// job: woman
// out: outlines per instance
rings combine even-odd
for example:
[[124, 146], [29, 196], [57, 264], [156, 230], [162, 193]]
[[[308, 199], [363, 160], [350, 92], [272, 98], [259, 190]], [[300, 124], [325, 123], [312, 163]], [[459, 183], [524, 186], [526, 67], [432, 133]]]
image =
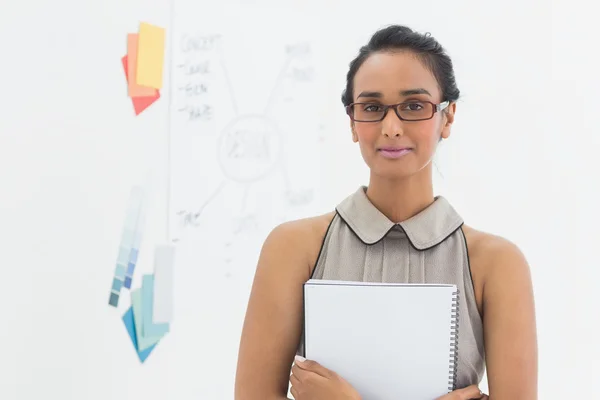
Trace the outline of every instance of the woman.
[[461, 291], [457, 389], [441, 399], [488, 399], [477, 387], [486, 367], [491, 400], [537, 399], [537, 346], [534, 305], [529, 267], [521, 251], [508, 240], [467, 226], [447, 200], [441, 196], [433, 197], [432, 162], [438, 142], [449, 138], [459, 96], [451, 61], [440, 44], [428, 34], [423, 35], [403, 26], [391, 26], [377, 32], [351, 63], [342, 100], [349, 116], [352, 140], [359, 145], [364, 160], [370, 169], [370, 185], [358, 189], [328, 214], [285, 223], [275, 228], [267, 238], [262, 249], [250, 297], [240, 345], [235, 394], [237, 400], [286, 400], [289, 382], [295, 400], [361, 399], [358, 393], [341, 377], [312, 360], [294, 359], [301, 343], [303, 284], [308, 278], [365, 281], [446, 283], [456, 284]]

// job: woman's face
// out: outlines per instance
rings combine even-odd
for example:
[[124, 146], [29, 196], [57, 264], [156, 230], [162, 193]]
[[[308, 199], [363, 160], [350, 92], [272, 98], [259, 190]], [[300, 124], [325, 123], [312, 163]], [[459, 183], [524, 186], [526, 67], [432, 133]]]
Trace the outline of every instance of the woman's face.
[[[432, 119], [417, 121], [401, 121], [391, 107], [384, 118], [381, 122], [351, 122], [353, 141], [359, 143], [362, 155], [374, 175], [393, 179], [402, 178], [415, 174], [430, 164], [440, 138], [447, 138], [450, 134], [450, 126], [453, 121], [455, 104], [451, 104], [445, 111], [435, 113]], [[441, 93], [435, 78], [411, 52], [382, 52], [371, 55], [361, 66], [354, 77], [353, 101], [374, 104], [366, 109], [366, 113], [379, 111], [378, 105], [387, 105], [415, 101], [428, 101], [438, 105], [441, 101]], [[409, 113], [421, 109], [418, 102], [403, 108]]]

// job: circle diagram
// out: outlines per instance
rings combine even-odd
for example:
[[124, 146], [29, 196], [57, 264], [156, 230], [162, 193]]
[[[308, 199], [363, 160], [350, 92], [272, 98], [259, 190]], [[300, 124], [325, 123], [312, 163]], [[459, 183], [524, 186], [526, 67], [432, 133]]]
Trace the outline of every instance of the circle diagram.
[[224, 130], [217, 141], [218, 160], [223, 173], [231, 180], [242, 183], [255, 182], [265, 177], [272, 171], [279, 161], [283, 152], [283, 145], [281, 135], [274, 122], [262, 115], [244, 115], [234, 119]]

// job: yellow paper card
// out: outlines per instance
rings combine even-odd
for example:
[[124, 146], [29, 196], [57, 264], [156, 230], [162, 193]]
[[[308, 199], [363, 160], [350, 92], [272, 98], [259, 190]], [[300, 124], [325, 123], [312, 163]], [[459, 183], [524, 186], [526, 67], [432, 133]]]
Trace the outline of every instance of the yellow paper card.
[[164, 51], [165, 45], [165, 29], [146, 23], [141, 23], [138, 36], [137, 72], [136, 81], [137, 85], [158, 89], [162, 89], [163, 77]]

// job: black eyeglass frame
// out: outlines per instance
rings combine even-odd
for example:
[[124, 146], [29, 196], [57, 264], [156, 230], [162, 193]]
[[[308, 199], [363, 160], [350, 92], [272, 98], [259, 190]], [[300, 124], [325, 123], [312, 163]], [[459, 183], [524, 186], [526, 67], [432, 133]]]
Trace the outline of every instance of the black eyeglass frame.
[[[360, 102], [352, 103], [345, 107], [346, 112], [353, 122], [380, 122], [386, 117], [387, 113], [390, 108], [394, 108], [395, 113], [400, 120], [409, 122], [413, 122], [427, 120], [432, 119], [436, 113], [441, 111], [448, 107], [451, 101], [445, 101], [438, 104], [428, 101], [420, 101], [411, 101], [388, 105], [386, 105], [370, 102]], [[417, 119], [406, 119], [401, 117], [397, 107], [408, 104], [413, 104], [415, 103], [428, 103], [432, 105], [432, 114], [430, 117]], [[376, 105], [380, 106], [384, 108], [383, 113], [380, 119], [374, 120], [359, 120], [355, 119], [352, 110], [354, 105]]]

